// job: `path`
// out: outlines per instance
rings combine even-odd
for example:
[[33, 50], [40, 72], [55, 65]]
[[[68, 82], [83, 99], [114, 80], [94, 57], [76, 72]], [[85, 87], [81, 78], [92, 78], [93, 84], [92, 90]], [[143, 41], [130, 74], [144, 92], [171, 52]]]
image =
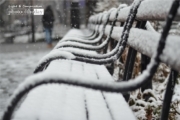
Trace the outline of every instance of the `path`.
[[30, 44], [0, 44], [0, 119], [2, 115], [2, 112], [4, 109], [7, 101], [14, 90], [21, 81], [22, 81], [28, 76], [32, 74], [34, 69], [37, 64], [38, 61], [46, 54], [51, 50], [49, 49], [47, 49], [45, 43], [34, 43]]

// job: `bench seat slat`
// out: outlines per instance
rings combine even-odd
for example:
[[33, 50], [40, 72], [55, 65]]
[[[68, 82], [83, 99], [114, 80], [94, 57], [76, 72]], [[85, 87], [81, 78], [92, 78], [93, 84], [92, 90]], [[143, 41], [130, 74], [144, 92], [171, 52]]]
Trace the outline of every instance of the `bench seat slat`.
[[86, 90], [85, 89], [85, 94], [87, 103], [87, 107], [88, 111], [89, 120], [113, 120], [108, 109], [103, 97], [101, 92], [100, 91]]
[[70, 72], [72, 72], [70, 74], [74, 72], [76, 72], [76, 74], [81, 75], [83, 75], [83, 67], [84, 69], [83, 64], [77, 64], [79, 63], [75, 64], [72, 63], [72, 68]]
[[[25, 102], [22, 103], [15, 115], [15, 120], [33, 120], [37, 119], [40, 114], [41, 108], [47, 94], [48, 90], [46, 86], [47, 85], [43, 85], [41, 86], [36, 88], [31, 91], [27, 96]], [[62, 88], [63, 87], [59, 88], [62, 89]]]
[[[65, 100], [66, 91], [66, 86], [64, 85], [51, 84], [47, 85], [43, 85], [46, 87], [44, 87], [47, 95], [45, 97], [43, 101], [42, 100], [43, 105], [38, 105], [41, 106], [40, 113], [37, 117], [38, 118], [40, 119], [38, 120], [51, 120], [49, 119], [55, 120], [59, 120], [62, 115], [62, 107]], [[38, 88], [41, 89], [41, 86]], [[50, 96], [54, 95], [53, 96], [53, 97]]]
[[[86, 112], [84, 98], [84, 93], [82, 88], [74, 87], [68, 87], [66, 93], [66, 97], [65, 95], [66, 100], [64, 102], [62, 114], [62, 116], [60, 116], [62, 120], [86, 120]], [[59, 107], [61, 107], [60, 105]], [[43, 118], [42, 120], [44, 120]]]
[[[103, 65], [101, 66], [97, 66], [96, 65], [95, 70], [98, 75], [99, 79], [105, 81], [106, 80], [110, 80], [115, 81], [111, 78], [113, 77], [108, 73], [110, 72], [107, 73], [107, 70], [105, 72], [106, 67]], [[107, 75], [105, 74], [109, 74]]]
[[125, 101], [124, 96], [123, 98], [122, 94], [112, 93], [103, 92], [103, 94], [106, 100], [110, 110], [111, 110], [112, 115], [114, 119], [115, 120], [134, 120], [135, 118], [132, 111], [131, 110], [128, 105]]
[[91, 77], [93, 79], [98, 79], [98, 77], [94, 70], [94, 69], [91, 64], [85, 64], [83, 65], [84, 67], [84, 75], [88, 77]]

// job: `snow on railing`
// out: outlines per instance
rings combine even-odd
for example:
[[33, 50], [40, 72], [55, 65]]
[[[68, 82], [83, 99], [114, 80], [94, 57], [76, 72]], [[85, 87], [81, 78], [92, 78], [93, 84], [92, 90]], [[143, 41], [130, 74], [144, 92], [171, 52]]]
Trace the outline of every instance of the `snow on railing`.
[[[155, 53], [159, 41], [160, 35], [160, 33], [156, 32], [152, 29], [147, 31], [135, 28], [131, 28], [128, 41], [128, 44], [135, 49], [140, 52], [150, 57]], [[180, 71], [180, 63], [179, 59], [180, 53], [179, 49], [180, 43], [180, 37], [176, 35], [169, 35], [167, 39], [166, 47], [165, 48], [162, 55], [160, 57], [162, 62], [163, 62], [169, 65], [176, 70]], [[111, 37], [116, 40], [120, 40], [119, 39], [122, 34], [123, 27], [114, 27]], [[105, 35], [108, 35], [111, 27], [110, 25], [107, 25], [105, 31]], [[100, 30], [102, 27], [103, 26], [100, 26]]]
[[[136, 18], [140, 20], [165, 20], [166, 16], [168, 15], [169, 9], [170, 9], [173, 2], [173, 0], [143, 0], [138, 10], [138, 12]], [[123, 9], [119, 12], [118, 21], [123, 22], [127, 19], [129, 11], [130, 11], [131, 6], [127, 7]], [[176, 20], [180, 20], [180, 10], [179, 8], [176, 18]], [[115, 15], [115, 11], [112, 15], [111, 13], [110, 20], [113, 21]]]

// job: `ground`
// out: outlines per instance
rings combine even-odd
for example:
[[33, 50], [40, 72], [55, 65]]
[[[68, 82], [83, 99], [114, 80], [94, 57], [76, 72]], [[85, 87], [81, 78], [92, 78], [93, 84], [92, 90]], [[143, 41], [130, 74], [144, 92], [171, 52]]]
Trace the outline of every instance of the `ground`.
[[2, 115], [2, 113], [6, 105], [8, 99], [12, 93], [13, 91], [18, 85], [21, 82], [28, 76], [32, 74], [33, 74], [33, 70], [34, 70], [36, 66], [38, 61], [46, 54], [51, 50], [46, 47], [46, 44], [41, 42], [41, 43], [31, 43], [7, 44], [0, 44], [0, 119]]

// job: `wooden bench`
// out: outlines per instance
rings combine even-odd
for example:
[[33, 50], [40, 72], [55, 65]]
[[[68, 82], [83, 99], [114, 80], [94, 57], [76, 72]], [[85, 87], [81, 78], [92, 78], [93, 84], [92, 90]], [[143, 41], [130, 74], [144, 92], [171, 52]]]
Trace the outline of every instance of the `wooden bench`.
[[[28, 95], [15, 115], [15, 119], [22, 120], [27, 118], [32, 120], [36, 119], [43, 120], [50, 119], [57, 120], [55, 119], [74, 120], [84, 120], [88, 119], [93, 120], [97, 120], [101, 119], [106, 120], [116, 119], [114, 120], [125, 119], [135, 119], [135, 118], [128, 106], [123, 97], [120, 93], [113, 93], [115, 94], [99, 91], [89, 90], [84, 88], [71, 86], [54, 84], [48, 85], [43, 85], [32, 90]], [[95, 80], [100, 81], [113, 81], [113, 79], [107, 70], [104, 65], [94, 65], [86, 63], [76, 61], [60, 60], [56, 60], [51, 62], [48, 68], [44, 71], [45, 73], [43, 76], [47, 73], [51, 76], [57, 75], [65, 78], [63, 79], [75, 79], [89, 81]], [[54, 74], [50, 75], [49, 73], [52, 73], [52, 69]]]
[[[160, 62], [170, 63], [172, 70], [168, 81], [174, 81], [177, 76], [177, 65], [180, 65], [180, 64], [173, 65], [173, 62], [166, 59], [171, 55], [167, 54], [164, 55], [163, 50], [170, 49], [176, 49], [176, 45], [174, 48], [168, 43], [169, 39], [174, 39], [179, 44], [176, 37], [170, 36], [169, 37], [167, 42], [166, 40], [172, 21], [179, 6], [179, 1], [174, 1], [167, 19], [166, 26], [163, 31], [160, 40], [156, 42], [157, 50], [154, 55], [148, 55], [152, 58], [150, 63], [146, 70], [139, 76], [133, 80], [121, 82], [115, 82], [110, 74], [104, 65], [111, 63], [119, 58], [123, 51], [127, 43], [135, 48], [139, 45], [133, 45], [133, 40], [139, 36], [139, 39], [144, 38], [153, 34], [155, 39], [158, 39], [154, 33], [143, 30], [145, 26], [144, 21], [138, 21], [136, 25], [138, 29], [134, 29], [130, 32], [131, 27], [135, 19], [137, 10], [142, 0], [139, 1], [135, 1], [131, 7], [130, 13], [126, 20], [124, 27], [113, 27], [105, 24], [98, 26], [98, 29], [92, 25], [97, 22], [93, 22], [90, 28], [95, 30], [93, 33], [83, 37], [82, 31], [77, 30], [76, 35], [81, 36], [77, 39], [73, 39], [70, 37], [68, 39], [64, 38], [63, 42], [60, 41], [54, 49], [40, 61], [35, 71], [35, 74], [29, 77], [20, 85], [11, 98], [3, 117], [3, 120], [9, 120], [11, 117], [15, 120], [36, 120], [34, 119], [43, 120], [55, 119], [74, 120], [121, 120], [133, 120], [135, 117], [126, 102], [121, 93], [126, 93], [139, 88], [143, 85], [151, 80]], [[106, 35], [117, 40], [121, 38], [117, 43], [115, 48], [111, 52], [102, 54], [102, 55], [96, 52], [100, 49], [94, 49], [103, 44], [108, 45], [107, 38], [106, 44], [97, 40], [97, 45], [93, 47], [91, 43], [81, 39], [89, 38], [89, 41], [93, 41], [93, 37], [97, 36], [102, 37], [100, 33], [103, 29], [105, 36]], [[174, 84], [169, 83], [167, 89], [168, 93], [166, 92], [164, 105], [161, 116], [161, 120], [165, 120], [168, 112], [173, 90]], [[128, 69], [124, 80], [129, 80], [129, 74], [132, 60], [130, 58], [126, 65]], [[26, 97], [22, 102], [17, 111], [15, 112], [13, 117], [12, 114], [15, 108], [21, 99], [26, 93], [28, 93]], [[117, 13], [121, 12], [126, 9], [127, 12], [128, 7], [126, 7], [117, 12], [113, 12], [118, 19]], [[73, 34], [76, 30], [71, 30], [68, 36], [74, 36]], [[132, 57], [132, 52], [127, 53]], [[147, 39], [152, 39], [153, 37], [147, 37]], [[158, 2], [163, 3], [163, 1], [157, 0]], [[147, 55], [146, 51], [150, 52], [147, 50], [143, 53]], [[112, 19], [111, 14], [108, 18]], [[98, 22], [101, 24], [100, 17]], [[102, 18], [103, 22], [107, 20]], [[121, 31], [119, 34], [115, 31]], [[151, 2], [154, 0], [146, 0]], [[141, 37], [139, 33], [143, 33]], [[163, 57], [159, 58], [161, 54]], [[97, 34], [96, 31], [100, 31]], [[165, 49], [163, 47], [167, 45]], [[142, 50], [142, 47], [138, 48]], [[133, 47], [131, 51], [134, 51]], [[137, 18], [139, 17], [137, 13]], [[90, 49], [93, 51], [88, 51]]]

